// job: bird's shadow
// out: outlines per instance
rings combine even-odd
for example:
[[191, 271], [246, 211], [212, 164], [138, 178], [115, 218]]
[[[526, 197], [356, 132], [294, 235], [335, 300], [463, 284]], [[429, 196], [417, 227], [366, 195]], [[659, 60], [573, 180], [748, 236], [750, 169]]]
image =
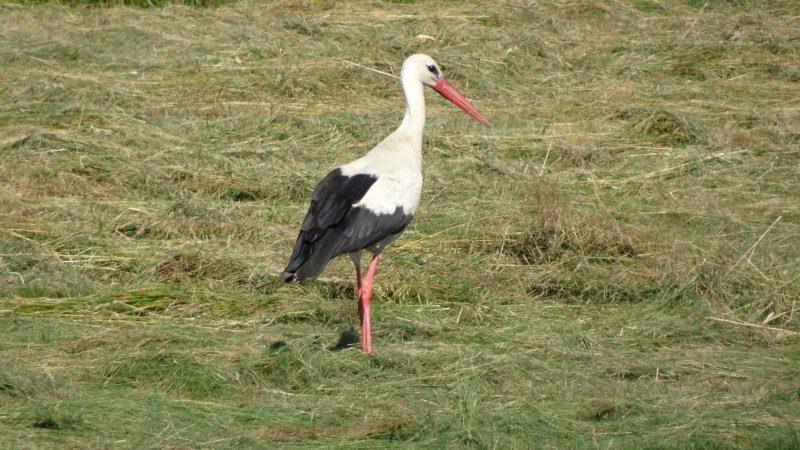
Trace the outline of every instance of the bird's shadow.
[[328, 348], [331, 351], [338, 351], [349, 348], [354, 347], [360, 343], [360, 336], [353, 327], [343, 330], [340, 335], [338, 342], [334, 345]]

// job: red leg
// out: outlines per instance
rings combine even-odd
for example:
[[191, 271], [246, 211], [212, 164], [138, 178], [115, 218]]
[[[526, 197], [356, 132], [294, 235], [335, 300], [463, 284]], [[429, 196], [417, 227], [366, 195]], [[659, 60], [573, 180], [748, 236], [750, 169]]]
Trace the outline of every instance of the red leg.
[[361, 319], [362, 343], [362, 352], [369, 354], [372, 353], [370, 314], [370, 306], [372, 286], [378, 262], [380, 258], [380, 253], [374, 255], [367, 272], [363, 285], [359, 290], [359, 314]]
[[358, 298], [360, 298], [360, 293], [362, 285], [362, 280], [360, 266], [361, 265], [355, 264], [356, 275], [357, 287], [356, 293]]
[[362, 297], [362, 279], [361, 275], [360, 264], [355, 264], [357, 287], [356, 292], [358, 304], [358, 308], [359, 316], [363, 321], [363, 308], [361, 299]]

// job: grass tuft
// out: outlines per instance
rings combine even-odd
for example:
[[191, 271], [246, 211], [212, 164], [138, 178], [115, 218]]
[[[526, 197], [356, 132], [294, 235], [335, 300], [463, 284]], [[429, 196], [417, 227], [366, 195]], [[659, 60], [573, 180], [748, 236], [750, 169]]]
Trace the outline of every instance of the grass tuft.
[[122, 359], [109, 362], [101, 373], [106, 383], [123, 383], [135, 389], [151, 386], [169, 392], [173, 392], [193, 398], [212, 398], [225, 392], [227, 379], [221, 373], [189, 356], [174, 354], [170, 354], [160, 351], [156, 353], [129, 356]]
[[34, 420], [31, 427], [48, 430], [62, 430], [79, 429], [84, 422], [79, 415], [69, 412], [60, 411], [57, 407], [40, 407], [34, 415]]
[[703, 144], [707, 142], [705, 132], [695, 120], [686, 116], [665, 109], [642, 107], [630, 107], [616, 113], [612, 118], [625, 120], [629, 123], [628, 130], [632, 135], [653, 138], [658, 144], [677, 146]]

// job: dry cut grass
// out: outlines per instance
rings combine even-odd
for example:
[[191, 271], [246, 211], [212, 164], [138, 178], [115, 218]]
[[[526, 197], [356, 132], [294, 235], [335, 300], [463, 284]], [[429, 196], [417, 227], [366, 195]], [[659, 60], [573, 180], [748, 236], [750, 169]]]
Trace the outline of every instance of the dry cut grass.
[[[158, 2], [77, 0], [65, 2], [24, 1], [0, 4], [0, 366], [0, 447], [165, 447], [652, 448], [793, 448], [800, 445], [800, 355], [799, 166], [798, 58], [800, 45], [797, 2], [704, 1], [380, 2], [320, 1]], [[376, 355], [360, 355], [350, 262], [337, 259], [321, 280], [295, 286], [277, 281], [314, 184], [328, 169], [360, 155], [398, 124], [402, 104], [394, 77], [405, 55], [428, 52], [493, 124], [486, 129], [432, 95], [425, 137], [425, 184], [421, 209], [404, 237], [384, 254], [374, 301]]]

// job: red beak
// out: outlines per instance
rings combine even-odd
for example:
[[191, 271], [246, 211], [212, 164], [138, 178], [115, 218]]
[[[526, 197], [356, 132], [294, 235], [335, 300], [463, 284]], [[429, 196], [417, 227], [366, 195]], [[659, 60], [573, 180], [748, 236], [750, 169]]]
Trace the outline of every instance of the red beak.
[[470, 104], [463, 94], [454, 87], [451, 83], [442, 77], [432, 88], [444, 97], [477, 120], [487, 125], [491, 125], [485, 117], [480, 114], [474, 106]]

